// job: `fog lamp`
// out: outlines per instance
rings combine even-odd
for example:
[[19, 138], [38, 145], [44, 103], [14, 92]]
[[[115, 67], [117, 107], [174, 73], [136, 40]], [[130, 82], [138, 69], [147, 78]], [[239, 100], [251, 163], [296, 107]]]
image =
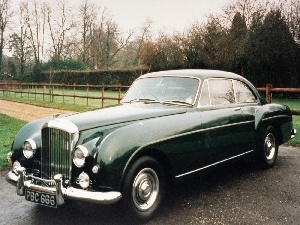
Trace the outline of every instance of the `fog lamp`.
[[84, 172], [82, 172], [77, 179], [76, 183], [80, 185], [83, 189], [87, 189], [89, 187], [90, 181], [88, 174], [87, 174]]
[[99, 165], [95, 165], [92, 169], [92, 171], [95, 175], [96, 174], [99, 172], [100, 168], [100, 166]]
[[7, 160], [10, 165], [12, 164], [12, 154], [10, 151], [7, 155]]
[[18, 173], [17, 170], [18, 168], [22, 167], [20, 163], [17, 161], [15, 161], [12, 166], [12, 171], [13, 171], [17, 174]]
[[36, 147], [37, 149], [35, 141], [32, 139], [28, 139], [24, 142], [23, 147], [23, 152], [24, 156], [28, 159], [32, 158], [36, 152]]
[[88, 155], [88, 151], [84, 146], [81, 145], [77, 146], [77, 147], [74, 152], [73, 161], [75, 165], [79, 168], [83, 167], [85, 163], [85, 159]]

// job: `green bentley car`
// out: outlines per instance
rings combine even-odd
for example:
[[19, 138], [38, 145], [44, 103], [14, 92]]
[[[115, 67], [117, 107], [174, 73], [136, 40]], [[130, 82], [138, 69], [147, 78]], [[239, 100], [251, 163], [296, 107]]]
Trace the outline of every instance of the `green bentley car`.
[[286, 106], [275, 104], [267, 104], [252, 84], [244, 78], [236, 74], [217, 70], [174, 70], [149, 73], [141, 76], [132, 84], [120, 105], [86, 112], [43, 118], [29, 123], [20, 129], [14, 140], [8, 159], [12, 164], [12, 169], [6, 176], [7, 181], [15, 185], [17, 194], [29, 201], [56, 208], [69, 200], [84, 201], [101, 204], [115, 204], [121, 206], [127, 214], [141, 220], [149, 219], [154, 215], [162, 202], [170, 183], [182, 178], [209, 171], [213, 168], [223, 166], [238, 159], [250, 157], [255, 158], [254, 162], [265, 168], [271, 167], [276, 163], [279, 145], [289, 140], [297, 132], [293, 128], [290, 109]]

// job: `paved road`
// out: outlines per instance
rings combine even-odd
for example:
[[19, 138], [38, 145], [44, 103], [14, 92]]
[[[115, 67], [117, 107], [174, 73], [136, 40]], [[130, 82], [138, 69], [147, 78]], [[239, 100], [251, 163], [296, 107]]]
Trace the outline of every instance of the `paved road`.
[[[175, 184], [170, 191], [163, 206], [157, 216], [152, 220], [146, 223], [147, 225], [166, 224], [178, 225], [185, 224], [283, 224], [289, 225], [294, 224], [300, 225], [300, 148], [284, 147], [280, 147], [280, 151], [277, 163], [274, 168], [267, 170], [261, 170], [257, 168], [251, 160], [231, 165], [222, 170], [217, 171], [205, 176], [201, 176]], [[42, 224], [47, 225], [54, 224], [58, 225], [63, 224], [70, 224], [74, 225], [79, 224], [124, 224], [122, 220], [118, 217], [118, 212], [114, 206], [105, 206], [93, 205], [86, 203], [72, 202], [57, 209], [53, 209], [26, 202], [24, 198], [16, 195], [14, 187], [8, 184], [4, 179], [5, 175], [7, 171], [0, 171], [0, 224], [29, 225]]]

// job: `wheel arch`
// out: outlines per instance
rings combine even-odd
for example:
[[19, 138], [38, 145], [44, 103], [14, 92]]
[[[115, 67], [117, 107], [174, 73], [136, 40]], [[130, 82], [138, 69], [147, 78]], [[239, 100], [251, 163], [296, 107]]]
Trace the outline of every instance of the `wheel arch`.
[[269, 127], [271, 127], [275, 130], [275, 134], [279, 145], [283, 143], [283, 136], [281, 128], [279, 124], [274, 121], [272, 122], [265, 122], [261, 124], [260, 125], [257, 129], [258, 131], [256, 137], [256, 139], [257, 141], [265, 135], [265, 133]]
[[279, 145], [283, 143], [283, 137], [281, 128], [279, 124], [275, 123], [269, 123], [271, 124], [267, 127], [273, 127], [275, 131], [276, 139], [277, 137], [278, 145]]
[[162, 167], [165, 173], [166, 181], [167, 185], [168, 184], [171, 182], [172, 182], [174, 176], [173, 171], [170, 160], [169, 159], [165, 153], [158, 149], [154, 148], [145, 148], [143, 149], [142, 149], [131, 158], [126, 165], [123, 172], [121, 185], [121, 189], [123, 189], [124, 184], [126, 176], [128, 173], [133, 164], [140, 158], [146, 156], [151, 157], [158, 161], [159, 163]]

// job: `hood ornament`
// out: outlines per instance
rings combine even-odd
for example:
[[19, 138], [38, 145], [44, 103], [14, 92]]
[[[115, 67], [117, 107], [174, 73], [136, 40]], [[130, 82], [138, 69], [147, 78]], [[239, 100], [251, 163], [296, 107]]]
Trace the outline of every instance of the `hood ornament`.
[[57, 113], [53, 114], [54, 119], [55, 118], [58, 118], [61, 114], [62, 113]]

